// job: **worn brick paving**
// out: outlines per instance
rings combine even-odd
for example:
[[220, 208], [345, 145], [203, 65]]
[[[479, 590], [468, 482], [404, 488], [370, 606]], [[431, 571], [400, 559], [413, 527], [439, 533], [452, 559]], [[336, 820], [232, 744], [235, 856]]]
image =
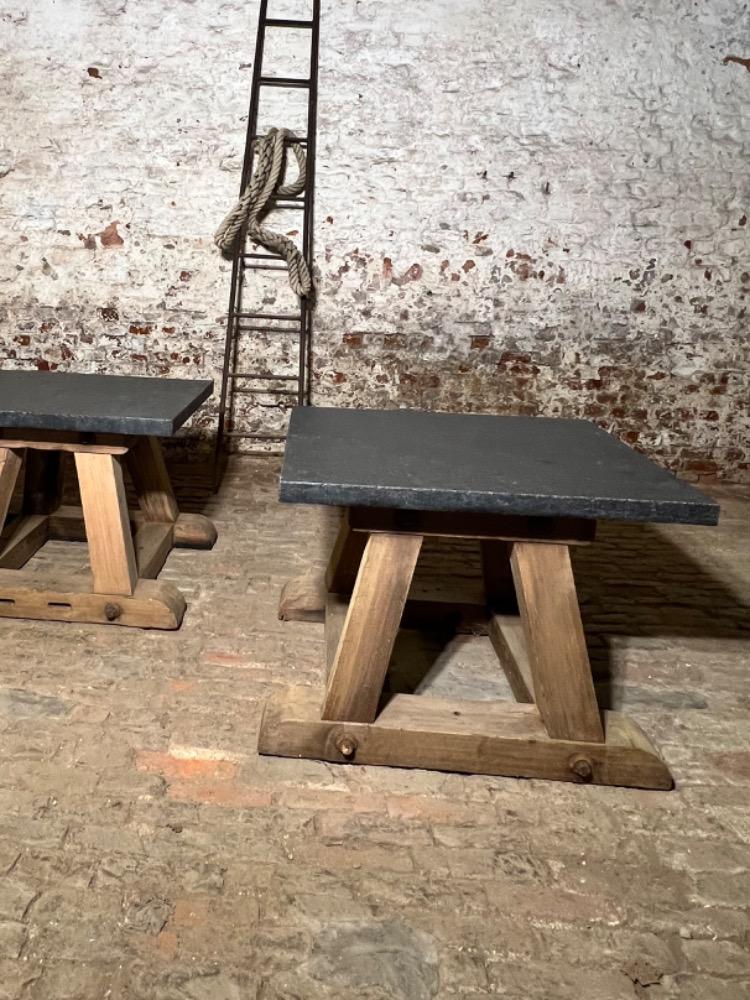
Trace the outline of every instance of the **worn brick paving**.
[[[276, 461], [246, 459], [231, 466], [219, 496], [193, 494], [184, 506], [207, 511], [216, 521], [221, 537], [213, 552], [174, 551], [164, 574], [181, 585], [192, 602], [180, 633], [4, 620], [0, 715], [0, 1000], [386, 1000], [495, 996], [521, 1000], [739, 1000], [750, 995], [750, 810], [749, 696], [746, 682], [750, 631], [750, 495], [725, 490], [720, 528], [603, 526], [598, 545], [576, 554], [576, 569], [601, 700], [629, 711], [658, 741], [679, 782], [676, 792], [663, 793], [258, 758], [254, 751], [259, 714], [266, 694], [289, 682], [320, 685], [324, 641], [320, 625], [278, 622], [275, 609], [282, 581], [323, 559], [334, 522], [330, 512], [276, 503]], [[485, 638], [461, 636], [446, 645], [426, 641], [424, 689], [483, 697], [507, 693]], [[85, 547], [55, 543], [34, 558], [40, 568], [54, 560], [83, 567]], [[469, 591], [477, 561], [453, 554]], [[413, 635], [403, 637], [400, 659], [417, 645]]]

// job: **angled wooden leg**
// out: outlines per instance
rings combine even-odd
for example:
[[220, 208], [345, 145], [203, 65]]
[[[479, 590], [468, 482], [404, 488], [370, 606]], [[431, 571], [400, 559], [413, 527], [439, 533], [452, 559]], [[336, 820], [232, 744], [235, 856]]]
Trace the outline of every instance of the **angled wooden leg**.
[[153, 576], [158, 572], [172, 546], [179, 547], [209, 549], [214, 545], [217, 537], [216, 528], [208, 518], [200, 514], [180, 513], [163, 456], [163, 452], [159, 439], [155, 437], [138, 438], [126, 456], [126, 461], [144, 520], [147, 524], [172, 524], [174, 529], [168, 544], [164, 532], [159, 533], [148, 529], [140, 531], [139, 550], [145, 552], [163, 552], [163, 558], [144, 559], [141, 576]]
[[18, 569], [24, 566], [45, 543], [48, 539], [48, 516], [43, 514], [30, 514], [21, 516], [13, 523], [11, 531], [0, 546], [0, 569]]
[[516, 542], [513, 546], [511, 562], [528, 652], [537, 707], [550, 736], [557, 739], [603, 743], [604, 734], [594, 689], [568, 549], [567, 545], [533, 542]]
[[326, 598], [324, 629], [324, 634], [326, 650], [326, 682], [327, 682], [335, 660], [348, 609], [349, 602], [345, 595], [327, 593]]
[[348, 511], [344, 510], [342, 514], [341, 522], [334, 546], [326, 571], [325, 580], [327, 591], [331, 593], [342, 594], [348, 594], [352, 592], [356, 581], [358, 571], [367, 542], [368, 536], [366, 532], [352, 532], [349, 522]]
[[76, 452], [75, 457], [88, 544], [94, 593], [129, 595], [133, 593], [137, 579], [136, 561], [128, 514], [120, 458], [114, 455]]
[[174, 525], [179, 515], [179, 511], [165, 464], [160, 443], [155, 437], [142, 437], [137, 440], [126, 456], [126, 462], [136, 493], [143, 520], [136, 531], [134, 542], [138, 574], [141, 579], [155, 579], [162, 568], [174, 544]]
[[514, 585], [510, 560], [512, 543], [500, 540], [481, 540], [480, 547], [488, 614], [487, 633], [516, 700], [521, 703], [534, 703], [533, 685]]
[[384, 681], [422, 542], [422, 535], [382, 533], [371, 535], [367, 542], [333, 663], [322, 712], [322, 719], [372, 722], [375, 718]]
[[0, 448], [0, 531], [4, 525], [8, 512], [23, 458], [23, 451], [19, 449]]
[[487, 624], [487, 634], [498, 658], [514, 697], [518, 703], [533, 704], [535, 700], [533, 679], [522, 622], [519, 616], [513, 615], [492, 614]]
[[143, 437], [138, 439], [127, 455], [127, 465], [145, 520], [153, 522], [174, 522], [180, 514], [165, 464], [160, 443], [156, 437]]

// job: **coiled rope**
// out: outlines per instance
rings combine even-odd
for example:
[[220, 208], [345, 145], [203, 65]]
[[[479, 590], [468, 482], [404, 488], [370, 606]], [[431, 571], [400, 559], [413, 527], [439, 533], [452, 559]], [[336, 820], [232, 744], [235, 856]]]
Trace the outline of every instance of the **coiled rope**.
[[253, 242], [284, 258], [288, 266], [288, 275], [291, 288], [299, 296], [308, 297], [312, 289], [311, 275], [303, 255], [292, 239], [261, 226], [260, 219], [271, 207], [272, 199], [297, 196], [304, 191], [306, 175], [306, 158], [302, 145], [292, 140], [289, 145], [296, 159], [299, 171], [297, 178], [290, 184], [283, 184], [286, 163], [285, 139], [293, 139], [292, 133], [286, 129], [271, 128], [265, 136], [256, 141], [254, 167], [249, 183], [234, 207], [226, 216], [214, 235], [214, 242], [225, 257], [232, 258], [245, 225], [247, 237]]

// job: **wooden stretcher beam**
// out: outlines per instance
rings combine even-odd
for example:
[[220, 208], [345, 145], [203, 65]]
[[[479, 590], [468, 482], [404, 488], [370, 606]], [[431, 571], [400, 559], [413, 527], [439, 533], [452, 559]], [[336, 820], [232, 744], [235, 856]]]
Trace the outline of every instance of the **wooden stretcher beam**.
[[320, 718], [319, 699], [310, 688], [288, 688], [269, 699], [260, 725], [259, 753], [298, 758], [303, 757], [338, 763], [352, 763], [428, 769], [474, 774], [498, 775], [667, 790], [672, 787], [672, 777], [659, 755], [636, 724], [620, 713], [605, 712], [605, 737], [600, 745], [553, 739], [548, 735], [534, 706], [502, 702], [466, 702], [411, 695], [395, 695], [373, 723], [327, 721]]

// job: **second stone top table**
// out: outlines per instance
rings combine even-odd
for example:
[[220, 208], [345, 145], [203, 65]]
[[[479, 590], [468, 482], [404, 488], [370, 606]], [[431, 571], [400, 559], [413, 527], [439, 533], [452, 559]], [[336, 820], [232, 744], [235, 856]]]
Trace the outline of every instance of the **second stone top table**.
[[[322, 699], [308, 688], [291, 688], [270, 698], [260, 730], [259, 752], [294, 757], [667, 789], [673, 784], [667, 766], [643, 732], [624, 714], [599, 710], [573, 578], [570, 548], [593, 542], [597, 519], [715, 524], [720, 510], [714, 501], [588, 421], [428, 412], [298, 408], [292, 414], [280, 487], [282, 501], [334, 505], [345, 509], [324, 582], [306, 575], [288, 583], [281, 598], [280, 618], [325, 619], [328, 679]], [[412, 599], [411, 584], [424, 537], [476, 538], [481, 554], [486, 606], [470, 609], [472, 634], [488, 634], [518, 703], [431, 698], [423, 695], [384, 693], [384, 684], [401, 619], [421, 624], [435, 617], [443, 628], [456, 609], [463, 620], [468, 606]]]
[[[186, 605], [182, 594], [172, 585], [156, 579], [172, 547], [211, 548], [217, 536], [213, 524], [200, 514], [180, 514], [165, 466], [159, 438], [173, 434], [212, 392], [212, 381], [87, 374], [0, 371], [0, 616], [118, 624], [167, 629], [179, 627]], [[48, 539], [87, 541], [92, 580], [76, 576], [46, 581], [22, 568]], [[73, 452], [81, 499], [81, 508], [62, 505], [62, 457]], [[138, 501], [139, 511], [128, 511], [122, 465], [127, 464]], [[11, 519], [7, 518], [16, 483], [23, 469], [23, 508]]]
[[172, 379], [132, 376], [25, 371], [0, 371], [0, 428], [16, 428], [93, 433], [169, 436], [175, 433], [212, 393], [214, 383], [210, 380]]

